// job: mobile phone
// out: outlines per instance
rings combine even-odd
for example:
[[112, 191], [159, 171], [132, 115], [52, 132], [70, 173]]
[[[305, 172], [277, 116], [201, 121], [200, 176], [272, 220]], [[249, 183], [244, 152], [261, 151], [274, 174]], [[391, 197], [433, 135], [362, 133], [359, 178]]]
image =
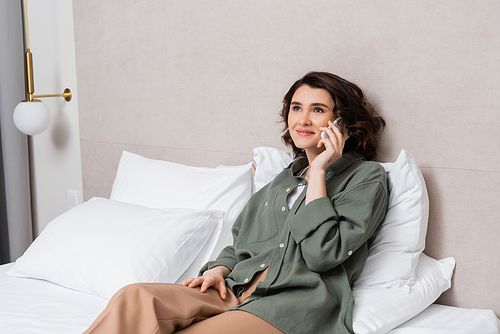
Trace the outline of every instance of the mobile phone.
[[[338, 130], [342, 132], [342, 131], [339, 124], [338, 123], [340, 119], [340, 117], [333, 122], [333, 123], [338, 129]], [[324, 131], [321, 134], [321, 138], [324, 139], [325, 139], [329, 138], [328, 134]], [[347, 140], [349, 136], [349, 135], [346, 134], [345, 136], [345, 140]], [[331, 130], [330, 126], [329, 127]]]

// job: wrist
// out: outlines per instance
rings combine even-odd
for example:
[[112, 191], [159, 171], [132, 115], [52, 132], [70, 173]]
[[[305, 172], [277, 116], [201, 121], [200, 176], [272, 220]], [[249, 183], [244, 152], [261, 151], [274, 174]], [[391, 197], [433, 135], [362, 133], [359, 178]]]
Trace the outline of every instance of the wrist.
[[311, 168], [309, 174], [309, 183], [316, 181], [324, 181], [325, 179], [326, 171], [321, 169], [317, 169]]
[[220, 265], [221, 266], [217, 266], [209, 270], [220, 275], [224, 278], [225, 278], [229, 275], [230, 271], [226, 266]]

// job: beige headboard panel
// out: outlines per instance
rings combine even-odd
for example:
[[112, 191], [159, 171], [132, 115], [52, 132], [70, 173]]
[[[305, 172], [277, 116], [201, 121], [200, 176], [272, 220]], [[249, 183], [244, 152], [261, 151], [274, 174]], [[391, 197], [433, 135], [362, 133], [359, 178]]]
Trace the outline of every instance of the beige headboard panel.
[[454, 256], [457, 262], [452, 288], [439, 299], [440, 303], [464, 307], [493, 309], [500, 316], [500, 242], [500, 138], [500, 98], [500, 1], [417, 0], [413, 1], [321, 1], [250, 1], [246, 0], [124, 1], [74, 0], [74, 13], [84, 197], [109, 196], [121, 151], [126, 150], [151, 157], [200, 166], [233, 165], [251, 161], [254, 146], [271, 146], [282, 148], [277, 121], [283, 95], [294, 81], [310, 70], [331, 71], [359, 84], [389, 124], [382, 136], [379, 161], [394, 161], [402, 148], [415, 155], [427, 182], [431, 203], [426, 253], [436, 258]]

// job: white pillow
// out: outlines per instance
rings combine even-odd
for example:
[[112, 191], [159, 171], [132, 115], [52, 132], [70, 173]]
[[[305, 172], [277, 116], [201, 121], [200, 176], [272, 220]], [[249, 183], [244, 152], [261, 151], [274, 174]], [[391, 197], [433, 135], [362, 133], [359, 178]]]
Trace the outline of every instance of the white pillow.
[[286, 152], [275, 148], [265, 147], [253, 148], [255, 167], [254, 186], [253, 193], [257, 192], [257, 191], [274, 179], [275, 176], [290, 164], [293, 160], [293, 152]]
[[353, 329], [356, 334], [379, 334], [386, 333], [396, 327], [417, 315], [430, 305], [445, 291], [451, 287], [451, 279], [456, 261], [452, 258], [448, 258], [438, 261], [422, 253], [415, 271], [416, 275], [414, 284], [410, 288], [409, 293], [398, 289], [391, 289], [380, 287], [354, 287], [353, 292], [355, 303], [353, 311]]
[[425, 246], [425, 240], [427, 229], [429, 210], [429, 200], [424, 179], [412, 155], [402, 149], [395, 163], [382, 163], [388, 174], [389, 198], [388, 209], [382, 226], [371, 245], [366, 263], [355, 284], [359, 286], [377, 286], [403, 289], [407, 291], [414, 280], [414, 272], [421, 254]]
[[[424, 179], [412, 155], [402, 149], [395, 163], [381, 163], [387, 172], [389, 187], [389, 196], [388, 211], [380, 230], [371, 246], [367, 260], [362, 272], [354, 284], [357, 286], [378, 286], [398, 288], [408, 291], [409, 287], [414, 281], [414, 271], [425, 245], [425, 241], [428, 219], [429, 201]], [[288, 153], [274, 148], [261, 147], [254, 149], [254, 159], [257, 163], [255, 177], [261, 185], [268, 183], [292, 161]]]
[[223, 212], [214, 210], [172, 209], [157, 209], [100, 198], [94, 198], [68, 211], [50, 222], [22, 256], [18, 260], [8, 273], [12, 276], [44, 279], [66, 287], [99, 295], [108, 298], [125, 285], [138, 282], [161, 282], [174, 283], [192, 262], [213, 231], [223, 218]]
[[[208, 251], [210, 260], [215, 259], [223, 248], [232, 242], [231, 228], [235, 220], [251, 196], [253, 163], [240, 166], [219, 166], [215, 168], [195, 167], [164, 161], [148, 159], [138, 155], [124, 151], [122, 155], [112, 189], [110, 199], [157, 208], [186, 208], [208, 210], [219, 210], [225, 212], [224, 224], [218, 241], [214, 248]], [[196, 268], [194, 275], [196, 276], [200, 268]]]
[[212, 232], [208, 238], [208, 240], [203, 247], [198, 247], [199, 251], [198, 255], [192, 262], [182, 275], [177, 279], [175, 283], [180, 283], [190, 278], [197, 277], [201, 268], [211, 259], [212, 253], [216, 245], [219, 240], [220, 233], [223, 225], [223, 220], [221, 220], [221, 224], [216, 228]]

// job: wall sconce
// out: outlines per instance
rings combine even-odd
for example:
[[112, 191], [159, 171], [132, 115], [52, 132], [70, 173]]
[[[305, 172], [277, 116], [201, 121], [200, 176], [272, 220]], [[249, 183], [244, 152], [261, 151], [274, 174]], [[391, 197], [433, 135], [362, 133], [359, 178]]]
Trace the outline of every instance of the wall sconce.
[[24, 0], [24, 9], [26, 32], [27, 49], [25, 55], [25, 67], [27, 94], [28, 98], [17, 105], [14, 111], [13, 117], [16, 127], [22, 132], [28, 135], [36, 135], [41, 133], [47, 129], [50, 124], [51, 118], [51, 114], [49, 108], [41, 101], [34, 98], [58, 97], [62, 97], [69, 102], [73, 96], [70, 89], [66, 88], [62, 94], [34, 95], [33, 60], [29, 45], [29, 35], [27, 9], [27, 0]]

